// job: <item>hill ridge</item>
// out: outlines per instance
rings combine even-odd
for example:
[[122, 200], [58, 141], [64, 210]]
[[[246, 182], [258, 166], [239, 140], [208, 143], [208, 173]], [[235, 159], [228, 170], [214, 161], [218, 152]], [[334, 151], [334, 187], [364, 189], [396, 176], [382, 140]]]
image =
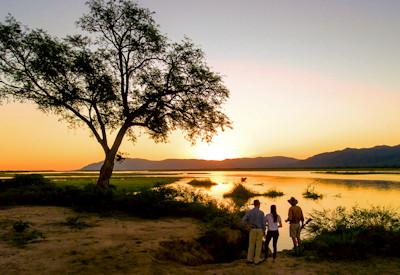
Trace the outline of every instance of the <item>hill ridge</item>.
[[[285, 168], [305, 168], [352, 167], [356, 168], [369, 167], [400, 167], [400, 145], [393, 146], [383, 145], [378, 145], [370, 148], [349, 148], [328, 152], [320, 153], [303, 160], [284, 156], [231, 158], [232, 159], [218, 160], [190, 159], [179, 159], [173, 158], [161, 160], [149, 160], [141, 158], [128, 158], [121, 162], [116, 162], [114, 170], [118, 171], [139, 170], [188, 170], [192, 169], [196, 170], [219, 169], [240, 169]], [[102, 164], [102, 161], [84, 166], [81, 170], [88, 171], [92, 171], [99, 170]]]

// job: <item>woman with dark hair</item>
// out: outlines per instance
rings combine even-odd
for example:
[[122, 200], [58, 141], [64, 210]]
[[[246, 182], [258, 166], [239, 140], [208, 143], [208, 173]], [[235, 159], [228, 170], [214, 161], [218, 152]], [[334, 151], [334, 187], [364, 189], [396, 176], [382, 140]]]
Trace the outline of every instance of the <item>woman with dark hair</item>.
[[277, 251], [277, 243], [279, 235], [279, 230], [278, 232], [279, 227], [282, 227], [281, 217], [277, 214], [276, 205], [271, 205], [270, 209], [270, 213], [265, 216], [265, 222], [268, 227], [268, 230], [266, 236], [265, 246], [266, 256], [268, 256], [269, 246], [271, 239], [273, 240], [273, 260], [275, 260]]

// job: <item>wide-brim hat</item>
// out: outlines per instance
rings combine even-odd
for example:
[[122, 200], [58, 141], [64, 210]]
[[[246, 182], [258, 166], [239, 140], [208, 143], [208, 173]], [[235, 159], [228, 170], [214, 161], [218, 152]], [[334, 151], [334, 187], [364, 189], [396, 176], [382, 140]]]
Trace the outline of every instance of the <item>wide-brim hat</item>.
[[294, 205], [298, 203], [298, 201], [293, 197], [291, 197], [288, 201], [289, 203]]

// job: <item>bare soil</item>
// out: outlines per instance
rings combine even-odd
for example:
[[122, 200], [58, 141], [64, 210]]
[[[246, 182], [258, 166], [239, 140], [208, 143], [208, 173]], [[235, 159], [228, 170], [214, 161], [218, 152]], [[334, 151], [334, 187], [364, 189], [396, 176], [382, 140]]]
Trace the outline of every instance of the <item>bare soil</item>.
[[[169, 218], [153, 220], [141, 219], [125, 216], [102, 217], [98, 215], [77, 213], [70, 209], [58, 207], [34, 207], [26, 206], [0, 209], [0, 274], [155, 274], [159, 275], [164, 274], [400, 274], [400, 260], [380, 258], [367, 261], [351, 262], [307, 261], [303, 258], [295, 258], [279, 252], [277, 260], [273, 263], [270, 259], [258, 265], [247, 265], [244, 259], [225, 264], [214, 264], [195, 266], [187, 266], [170, 261], [163, 261], [156, 258], [157, 253], [160, 249], [160, 243], [174, 239], [189, 240], [200, 236], [200, 226], [197, 220], [186, 218], [175, 219]], [[36, 240], [21, 248], [16, 246], [6, 238], [13, 232], [12, 223], [19, 220], [32, 222], [31, 229], [37, 230], [43, 233], [45, 238]], [[65, 223], [68, 217], [72, 217], [78, 215], [83, 216], [80, 220], [92, 226], [81, 229], [68, 226]], [[172, 254], [180, 251], [171, 251]]]

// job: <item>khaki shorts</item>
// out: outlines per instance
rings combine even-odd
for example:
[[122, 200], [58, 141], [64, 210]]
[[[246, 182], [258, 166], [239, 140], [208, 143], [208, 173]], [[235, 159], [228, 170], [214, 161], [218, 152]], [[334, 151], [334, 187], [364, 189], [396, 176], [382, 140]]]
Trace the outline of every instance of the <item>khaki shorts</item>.
[[300, 224], [290, 224], [290, 237], [293, 238], [300, 238], [300, 234], [301, 230]]

